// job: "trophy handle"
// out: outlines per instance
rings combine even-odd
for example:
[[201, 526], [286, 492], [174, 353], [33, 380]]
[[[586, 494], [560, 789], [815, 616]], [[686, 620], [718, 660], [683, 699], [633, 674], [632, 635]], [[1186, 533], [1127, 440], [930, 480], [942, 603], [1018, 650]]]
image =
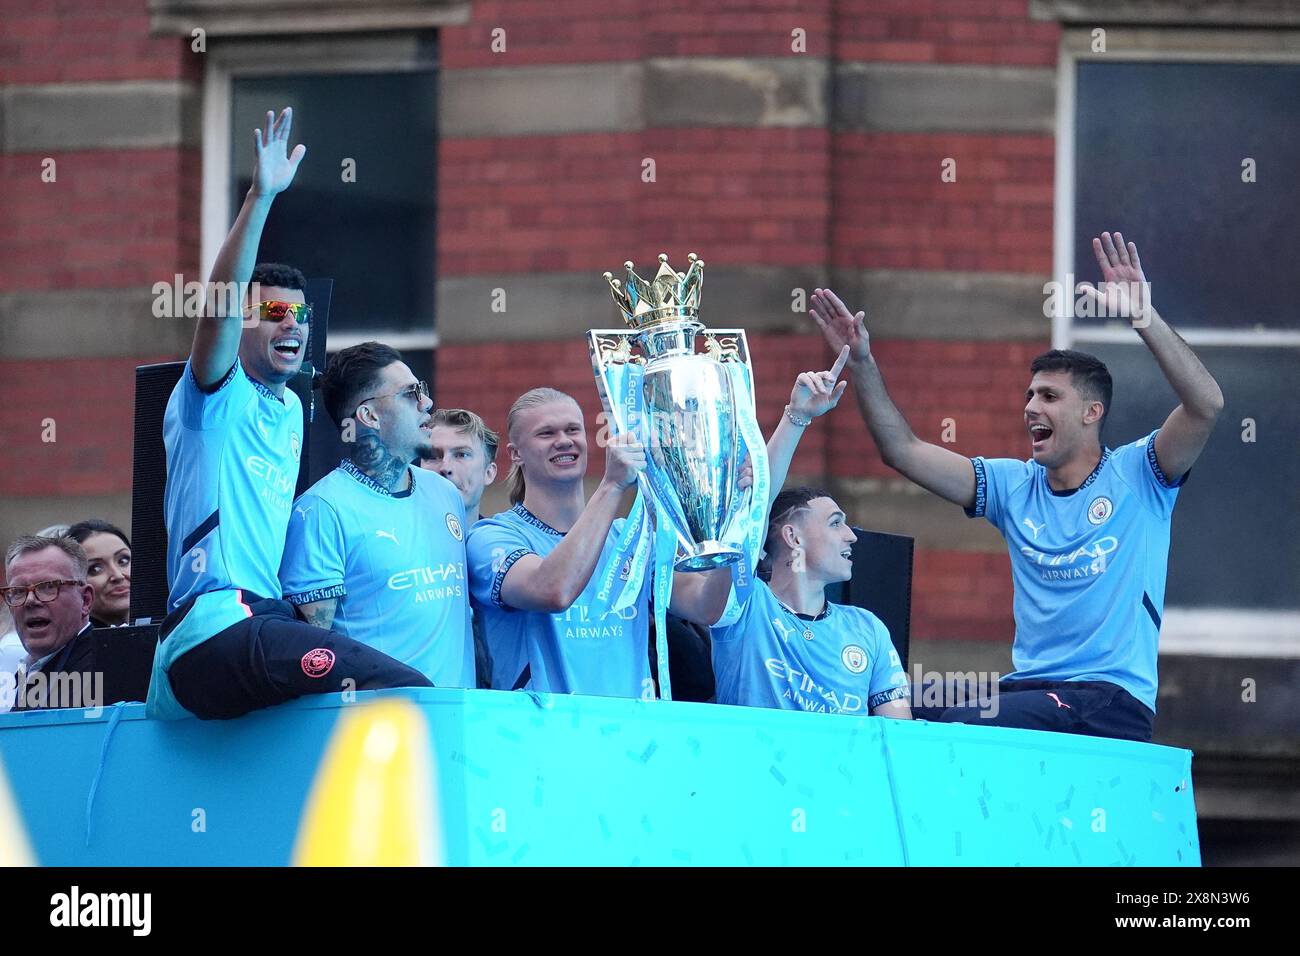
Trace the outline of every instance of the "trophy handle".
[[[621, 410], [610, 394], [607, 376], [612, 365], [621, 364], [645, 365], [644, 358], [631, 350], [640, 334], [623, 329], [597, 329], [588, 331], [589, 350], [598, 392], [609, 422], [618, 433], [626, 433], [629, 429]], [[685, 527], [686, 521], [680, 505], [671, 495], [659, 495], [646, 469], [639, 474], [637, 480], [639, 492], [648, 503], [656, 502], [668, 512], [676, 526]], [[637, 425], [636, 431], [642, 442], [646, 440], [644, 417]]]
[[[716, 361], [723, 363], [735, 363], [743, 366], [748, 390], [748, 402], [745, 412], [756, 421], [756, 399], [751, 356], [745, 330], [737, 328], [710, 328], [703, 331], [704, 352]], [[731, 513], [727, 522], [728, 526], [751, 507], [757, 481], [742, 493], [738, 488], [731, 498], [732, 504]]]

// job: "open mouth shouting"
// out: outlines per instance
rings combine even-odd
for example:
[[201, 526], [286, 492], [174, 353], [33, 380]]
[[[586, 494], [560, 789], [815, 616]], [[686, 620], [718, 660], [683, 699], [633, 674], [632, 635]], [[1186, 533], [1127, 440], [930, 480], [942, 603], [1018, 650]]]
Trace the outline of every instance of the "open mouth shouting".
[[271, 348], [279, 356], [287, 361], [292, 361], [300, 355], [303, 345], [301, 338], [292, 334], [278, 337], [271, 342]]
[[1053, 430], [1050, 426], [1040, 422], [1033, 422], [1028, 425], [1029, 434], [1035, 451], [1041, 450], [1046, 444], [1053, 434]]

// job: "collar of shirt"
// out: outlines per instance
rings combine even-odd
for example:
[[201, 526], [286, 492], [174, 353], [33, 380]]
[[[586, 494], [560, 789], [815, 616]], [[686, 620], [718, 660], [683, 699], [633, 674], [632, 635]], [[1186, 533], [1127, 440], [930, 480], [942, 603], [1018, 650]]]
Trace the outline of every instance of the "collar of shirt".
[[563, 537], [564, 533], [554, 528], [540, 519], [525, 507], [522, 502], [517, 504], [510, 510], [523, 520], [532, 525], [548, 533], [559, 537]]
[[393, 492], [369, 475], [364, 472], [349, 459], [343, 459], [338, 468], [363, 485], [380, 494], [389, 497], [405, 497], [413, 491], [415, 479], [410, 465], [407, 466], [407, 472], [410, 478], [410, 485], [405, 489], [398, 492]]

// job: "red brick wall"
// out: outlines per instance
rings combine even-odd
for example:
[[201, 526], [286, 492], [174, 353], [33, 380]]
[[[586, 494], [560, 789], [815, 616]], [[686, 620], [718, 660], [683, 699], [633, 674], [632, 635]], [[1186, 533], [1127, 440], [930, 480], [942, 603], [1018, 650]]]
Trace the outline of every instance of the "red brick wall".
[[[1055, 65], [1060, 33], [1058, 24], [1029, 21], [1027, 0], [699, 0], [663, 0], [649, 5], [637, 0], [475, 0], [470, 25], [444, 30], [443, 55], [446, 68], [620, 61], [650, 56], [774, 57], [792, 55], [792, 30], [804, 29], [807, 55], [843, 60], [1048, 66]], [[491, 51], [493, 29], [505, 29], [506, 49], [502, 54]]]
[[[0, 292], [87, 289], [149, 288], [155, 281], [171, 281], [176, 271], [192, 277], [199, 259], [198, 211], [201, 197], [200, 160], [196, 150], [126, 149], [110, 151], [20, 153], [0, 155], [0, 205], [5, 209], [6, 227], [0, 234]], [[46, 154], [55, 160], [57, 179], [52, 184], [41, 181], [42, 161]]]
[[[807, 56], [826, 56], [831, 48], [830, 0], [660, 0], [651, 4], [640, 0], [475, 0], [470, 24], [443, 32], [442, 52], [445, 68], [485, 67], [621, 61], [652, 57], [686, 56], [765, 57], [793, 55], [792, 30], [803, 29]], [[505, 30], [506, 51], [492, 52], [493, 29]]]
[[[178, 272], [191, 276], [198, 267], [201, 172], [197, 149], [55, 150], [0, 154], [0, 208], [5, 212], [0, 237], [0, 293], [134, 288], [143, 291]], [[0, 494], [16, 498], [123, 493], [130, 490], [134, 366], [175, 357], [169, 356], [0, 362], [0, 432], [5, 448]], [[0, 84], [41, 84], [198, 79], [202, 61], [184, 38], [151, 38], [146, 0], [62, 0], [58, 5], [0, 0]], [[48, 417], [56, 420], [57, 442], [41, 442], [41, 421]], [[42, 182], [42, 160], [48, 155], [57, 161], [55, 183]]]
[[[107, 495], [130, 490], [132, 466], [134, 369], [137, 365], [171, 360], [173, 356], [45, 360], [40, 362], [0, 361], [0, 382], [4, 382], [5, 400], [0, 403], [0, 431], [5, 441], [5, 467], [0, 469], [0, 496], [17, 498], [68, 495]], [[54, 442], [43, 442], [44, 419], [54, 419]]]
[[[936, 638], [1011, 642], [1015, 632], [1012, 604], [1013, 593], [1009, 560], [1005, 551], [986, 553], [918, 549], [915, 558], [913, 585], [912, 638], [929, 639]], [[954, 520], [984, 520], [968, 519], [954, 515]]]
[[[829, 135], [823, 130], [757, 129], [679, 129], [630, 133], [443, 140], [440, 146], [438, 249], [440, 274], [450, 276], [498, 272], [616, 270], [626, 258], [652, 265], [658, 252], [667, 251], [676, 259], [698, 249], [710, 264], [815, 265], [826, 261], [825, 222], [830, 210], [826, 167], [814, 158], [825, 153]], [[648, 157], [655, 161], [655, 182], [642, 182], [642, 161]]]
[[1033, 22], [1028, 19], [1028, 0], [836, 0], [833, 55], [842, 60], [1053, 66], [1056, 61], [1060, 32], [1058, 24]]
[[[834, 138], [833, 180], [838, 208], [846, 212], [832, 221], [834, 264], [841, 267], [1049, 273], [1051, 265], [1053, 208], [1054, 142], [1052, 136], [1020, 135], [841, 133]], [[956, 181], [946, 182], [940, 177], [949, 158]]]
[[147, 0], [60, 0], [56, 3], [34, 3], [29, 0], [0, 0], [0, 19], [5, 24], [0, 36], [0, 83], [23, 84], [197, 78], [201, 72], [201, 56], [191, 51], [189, 37], [150, 37]]

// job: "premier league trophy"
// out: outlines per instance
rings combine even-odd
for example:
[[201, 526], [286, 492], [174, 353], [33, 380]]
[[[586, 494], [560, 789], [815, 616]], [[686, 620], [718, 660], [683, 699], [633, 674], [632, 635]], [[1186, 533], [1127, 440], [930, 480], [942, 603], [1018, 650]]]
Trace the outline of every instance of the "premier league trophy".
[[[591, 330], [588, 337], [593, 369], [605, 409], [617, 432], [637, 432], [647, 447], [648, 465], [640, 480], [659, 522], [667, 522], [676, 534], [678, 555], [673, 567], [680, 571], [700, 571], [744, 561], [751, 573], [766, 508], [767, 488], [766, 456], [755, 415], [753, 381], [745, 332], [739, 329], [707, 330], [698, 320], [704, 262], [691, 253], [686, 273], [674, 272], [665, 253], [659, 256], [659, 270], [650, 282], [638, 276], [629, 260], [624, 283], [604, 273], [629, 329]], [[737, 487], [740, 470], [747, 454], [754, 469], [754, 482], [749, 496]]]

